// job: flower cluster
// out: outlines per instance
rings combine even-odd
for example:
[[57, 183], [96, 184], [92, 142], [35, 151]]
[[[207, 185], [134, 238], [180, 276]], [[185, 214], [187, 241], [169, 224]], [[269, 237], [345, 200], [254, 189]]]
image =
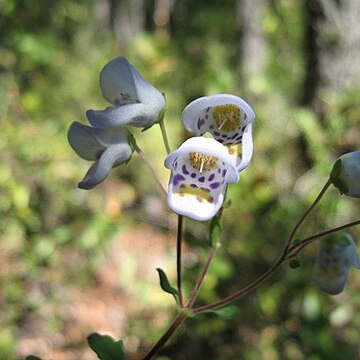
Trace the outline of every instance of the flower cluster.
[[[195, 133], [195, 137], [189, 139], [182, 144], [179, 149], [169, 154], [165, 161], [165, 166], [172, 170], [169, 186], [168, 202], [171, 209], [178, 214], [185, 215], [194, 219], [203, 221], [212, 218], [222, 206], [225, 196], [227, 184], [239, 182], [240, 172], [246, 168], [251, 160], [253, 151], [252, 130], [252, 123], [255, 117], [254, 111], [244, 100], [236, 96], [227, 94], [217, 94], [217, 95], [202, 97], [191, 102], [184, 110], [182, 116], [183, 123], [188, 131]], [[202, 137], [210, 132], [211, 138]]]
[[86, 115], [91, 126], [83, 125], [75, 121], [69, 129], [68, 136], [69, 143], [77, 154], [85, 160], [95, 161], [94, 165], [90, 168], [82, 182], [78, 186], [83, 189], [90, 189], [102, 182], [108, 175], [112, 168], [128, 162], [133, 152], [131, 132], [124, 126], [130, 125], [138, 127], [148, 127], [158, 121], [159, 117], [165, 108], [165, 98], [158, 90], [142, 77], [130, 63], [123, 57], [118, 57], [105, 65], [100, 74], [100, 85], [104, 98], [114, 106], [103, 110], [98, 111], [92, 110], [87, 110]]
[[[242, 99], [234, 95], [219, 94], [202, 98], [193, 101], [184, 109], [182, 117], [185, 128], [196, 135], [183, 143], [179, 148], [168, 155], [164, 165], [171, 170], [168, 192], [168, 205], [174, 212], [202, 221], [211, 219], [222, 206], [228, 184], [238, 182], [242, 171], [248, 166], [253, 154], [252, 125], [255, 115], [251, 107]], [[108, 175], [112, 168], [128, 162], [132, 156], [134, 140], [127, 126], [147, 128], [161, 119], [165, 109], [165, 98], [156, 88], [144, 79], [124, 57], [119, 57], [106, 64], [100, 74], [100, 85], [103, 96], [112, 106], [103, 110], [87, 110], [86, 115], [91, 126], [73, 122], [68, 133], [68, 139], [75, 152], [85, 160], [95, 161], [79, 185], [83, 189], [90, 189], [102, 182]], [[203, 135], [210, 134], [210, 139]]]

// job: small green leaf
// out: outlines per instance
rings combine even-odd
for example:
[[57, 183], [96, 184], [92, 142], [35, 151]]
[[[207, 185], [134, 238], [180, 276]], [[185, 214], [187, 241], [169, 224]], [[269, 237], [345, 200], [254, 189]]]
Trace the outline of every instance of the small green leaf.
[[334, 164], [330, 174], [330, 179], [333, 185], [338, 188], [341, 194], [347, 193], [349, 190], [347, 185], [346, 185], [341, 177], [342, 169], [342, 160], [338, 159]]
[[159, 123], [163, 121], [165, 116], [166, 111], [166, 107], [162, 110], [161, 111], [158, 116], [157, 123]]
[[349, 239], [348, 235], [343, 233], [344, 234], [338, 234], [338, 235], [335, 241], [336, 245], [337, 245], [341, 247], [348, 247], [351, 243], [350, 239]]
[[202, 136], [205, 138], [207, 138], [214, 139], [214, 138], [213, 134], [209, 132], [205, 132]]
[[173, 295], [176, 301], [178, 301], [178, 290], [171, 286], [171, 285], [165, 273], [161, 268], [157, 268], [158, 274], [159, 272], [160, 285], [163, 291], [165, 292]]
[[232, 204], [232, 201], [233, 200], [229, 199], [223, 203], [222, 207], [225, 209], [230, 208]]
[[42, 360], [42, 359], [38, 357], [33, 355], [30, 355], [26, 357], [25, 360]]
[[209, 236], [210, 244], [213, 246], [220, 246], [222, 227], [221, 222], [219, 218], [217, 217], [213, 217], [210, 223], [209, 230]]
[[300, 267], [301, 265], [301, 264], [298, 258], [293, 258], [295, 259], [291, 259], [289, 262], [289, 267], [293, 269], [296, 269]]
[[234, 305], [229, 305], [217, 309], [205, 311], [205, 313], [211, 313], [216, 315], [222, 319], [225, 320], [230, 320], [234, 318], [238, 313], [239, 312], [238, 308]]
[[300, 238], [296, 238], [293, 240], [293, 244], [296, 246], [299, 246], [301, 243], [301, 239]]
[[97, 355], [100, 360], [126, 360], [126, 357], [122, 340], [116, 341], [111, 337], [106, 335], [102, 335], [97, 333], [91, 333], [87, 338], [88, 343], [91, 348]]

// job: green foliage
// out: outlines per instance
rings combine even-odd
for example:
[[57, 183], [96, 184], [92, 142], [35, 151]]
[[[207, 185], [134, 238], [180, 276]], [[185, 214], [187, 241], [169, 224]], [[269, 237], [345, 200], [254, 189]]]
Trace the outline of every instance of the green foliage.
[[163, 291], [167, 293], [172, 294], [177, 302], [178, 302], [178, 290], [171, 286], [166, 274], [162, 269], [158, 268], [156, 269], [158, 272], [160, 281], [160, 285]]
[[121, 340], [117, 341], [110, 337], [111, 336], [96, 334], [98, 333], [94, 333], [89, 335], [87, 339], [89, 345], [92, 349], [98, 356], [99, 360], [126, 360], [126, 356], [124, 350], [123, 342]]

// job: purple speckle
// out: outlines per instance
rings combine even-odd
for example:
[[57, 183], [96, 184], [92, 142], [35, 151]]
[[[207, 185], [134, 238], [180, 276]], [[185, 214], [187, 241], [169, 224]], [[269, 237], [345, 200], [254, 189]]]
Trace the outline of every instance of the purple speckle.
[[233, 139], [234, 139], [239, 135], [238, 132], [234, 132], [236, 133], [230, 138]]
[[218, 131], [214, 131], [214, 135], [216, 136], [220, 136], [221, 135]]
[[188, 175], [189, 173], [189, 171], [187, 169], [185, 164], [183, 164], [182, 167], [182, 171], [184, 175]]
[[223, 139], [227, 138], [227, 134], [222, 134], [222, 138], [225, 138]]
[[210, 108], [211, 107], [207, 107], [205, 111], [208, 112], [209, 112]]
[[176, 169], [177, 169], [178, 164], [177, 161], [174, 161], [173, 164], [173, 168]]
[[241, 141], [242, 139], [242, 135], [241, 135], [237, 137], [236, 140], [237, 141]]
[[203, 119], [199, 117], [197, 123], [197, 129], [200, 130], [200, 129], [205, 123], [205, 119]]
[[214, 126], [212, 125], [210, 125], [209, 128], [209, 129], [213, 130], [211, 129], [214, 129]]
[[222, 184], [219, 182], [213, 182], [215, 183], [211, 183], [210, 186], [211, 189], [216, 189]]
[[210, 175], [208, 179], [208, 181], [211, 181], [215, 178], [215, 174], [214, 173]]
[[199, 187], [195, 184], [194, 183], [190, 184], [191, 187], [195, 188]]
[[179, 182], [184, 181], [185, 179], [185, 177], [184, 176], [180, 174], [176, 174], [176, 176], [175, 174], [172, 180], [173, 182], [174, 187], [175, 186], [177, 186]]
[[246, 126], [243, 126], [241, 129], [241, 130], [243, 133], [246, 128]]
[[190, 177], [191, 175], [191, 178], [196, 178], [197, 173], [196, 175], [196, 173], [191, 173]]
[[246, 112], [242, 113], [244, 114], [244, 120], [248, 119], [246, 118], [248, 117]]
[[217, 171], [220, 175], [221, 172], [221, 169], [219, 168], [218, 167]]
[[225, 177], [227, 172], [226, 168], [225, 170], [224, 168], [222, 171], [222, 177]]
[[205, 181], [205, 177], [203, 176], [199, 178], [198, 181], [202, 183]]
[[224, 143], [224, 140], [220, 138], [216, 138], [217, 141], [221, 143]]

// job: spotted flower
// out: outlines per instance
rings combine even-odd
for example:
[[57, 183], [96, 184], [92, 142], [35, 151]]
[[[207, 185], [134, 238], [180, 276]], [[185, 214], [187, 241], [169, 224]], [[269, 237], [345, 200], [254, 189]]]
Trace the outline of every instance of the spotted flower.
[[165, 108], [165, 98], [156, 88], [143, 78], [131, 64], [123, 57], [118, 57], [105, 65], [100, 74], [100, 85], [103, 95], [113, 106], [102, 111], [88, 110], [87, 115], [90, 124], [96, 127], [103, 128], [127, 125], [132, 125], [138, 127], [148, 127], [155, 123]]
[[86, 160], [95, 161], [86, 174], [84, 178], [78, 185], [80, 189], [91, 189], [100, 183], [105, 180], [112, 168], [120, 165], [129, 161], [133, 151], [130, 142], [131, 133], [125, 128], [115, 128], [101, 129], [83, 125], [75, 121], [71, 126], [68, 132], [68, 141], [75, 152], [82, 158]]
[[226, 189], [227, 183], [236, 183], [239, 179], [239, 175], [236, 168], [234, 158], [231, 157], [225, 147], [214, 139], [199, 137], [192, 137], [184, 142], [178, 149], [169, 154], [165, 160], [165, 166], [171, 170], [171, 176], [169, 184], [168, 199], [169, 207], [178, 214], [187, 216], [196, 220], [204, 221], [213, 217], [220, 208], [223, 202]]
[[255, 116], [253, 109], [241, 98], [233, 95], [225, 94], [219, 94], [200, 98], [191, 102], [184, 110], [182, 116], [186, 129], [199, 135], [209, 132], [213, 135], [214, 139], [223, 144], [228, 148], [229, 154], [236, 158], [236, 165], [239, 172], [246, 168], [251, 160], [253, 152], [252, 126]]
[[356, 247], [352, 238], [349, 234], [345, 234], [341, 239], [337, 238], [329, 237], [323, 240], [319, 245], [315, 268], [314, 278], [316, 283], [321, 290], [329, 294], [334, 295], [340, 293], [344, 288], [351, 266], [360, 269], [360, 263], [359, 258], [356, 252]]
[[340, 191], [342, 193], [348, 196], [356, 198], [360, 198], [360, 150], [345, 154], [339, 157], [335, 163], [331, 172], [330, 177], [331, 181]]

